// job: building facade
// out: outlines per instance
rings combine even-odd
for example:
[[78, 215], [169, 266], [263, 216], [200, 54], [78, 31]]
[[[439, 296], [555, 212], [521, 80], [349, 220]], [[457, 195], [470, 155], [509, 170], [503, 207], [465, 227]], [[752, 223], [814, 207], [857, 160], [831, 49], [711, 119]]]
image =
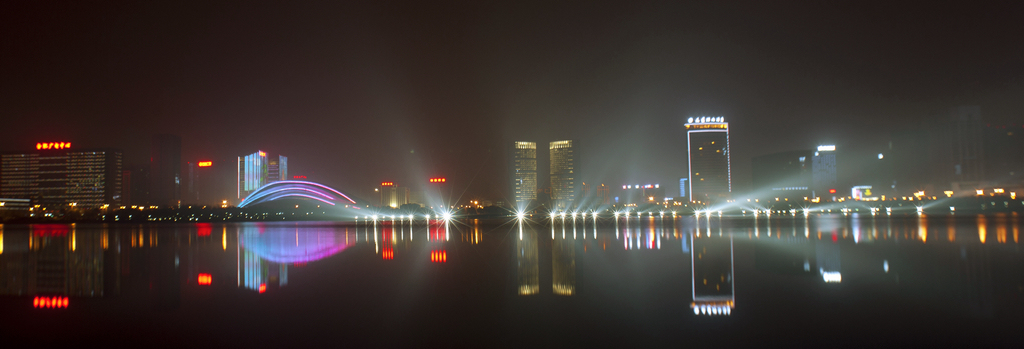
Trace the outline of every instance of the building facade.
[[731, 172], [728, 123], [721, 116], [713, 117], [689, 117], [685, 126], [687, 133], [689, 180], [689, 187], [690, 201], [708, 203], [727, 199], [731, 192]]
[[[241, 200], [248, 196], [248, 194], [267, 184], [287, 179], [287, 157], [280, 155], [268, 157], [267, 153], [263, 151], [259, 151], [245, 156], [238, 157], [237, 199]], [[271, 173], [271, 163], [274, 163], [274, 171]]]
[[176, 207], [180, 204], [181, 186], [183, 179], [181, 173], [182, 168], [181, 151], [181, 140], [178, 136], [167, 134], [159, 134], [152, 139], [150, 156], [149, 189], [149, 204], [165, 207]]
[[537, 157], [536, 142], [527, 142], [517, 141], [512, 144], [511, 164], [512, 194], [513, 198], [514, 196], [516, 208], [521, 210], [527, 209], [531, 202], [537, 199]]
[[122, 198], [122, 151], [109, 149], [76, 150], [69, 146], [58, 148], [42, 148], [37, 146], [37, 152], [7, 153], [0, 155], [0, 198], [28, 199], [42, 208], [58, 209], [71, 207], [80, 209], [101, 208], [106, 205], [115, 207], [120, 206]]
[[388, 207], [396, 209], [410, 202], [409, 198], [410, 194], [410, 191], [408, 187], [400, 187], [391, 182], [383, 182], [379, 188], [380, 196], [380, 207]]
[[552, 208], [559, 209], [567, 209], [574, 204], [577, 193], [577, 187], [576, 182], [578, 173], [576, 171], [579, 165], [578, 156], [574, 147], [579, 145], [572, 140], [562, 140], [549, 143], [550, 156], [551, 196], [551, 202]]
[[813, 152], [809, 150], [796, 150], [759, 156], [752, 159], [752, 181], [754, 191], [764, 197], [778, 197], [795, 198], [811, 196]]
[[837, 183], [837, 174], [836, 151], [835, 145], [820, 145], [814, 153], [812, 161], [812, 188], [814, 195], [818, 196], [823, 195], [831, 190], [836, 189]]

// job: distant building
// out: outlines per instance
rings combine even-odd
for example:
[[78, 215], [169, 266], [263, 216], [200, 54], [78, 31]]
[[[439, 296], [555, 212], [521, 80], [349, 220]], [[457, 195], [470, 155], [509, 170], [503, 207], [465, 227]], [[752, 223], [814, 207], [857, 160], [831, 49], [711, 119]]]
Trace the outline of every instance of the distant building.
[[[257, 151], [257, 152], [238, 158], [237, 198], [240, 200], [244, 199], [248, 194], [267, 184], [282, 180], [287, 180], [287, 157], [280, 155], [268, 157], [267, 153], [263, 151]], [[271, 164], [274, 163], [274, 171], [271, 173]]]
[[394, 182], [382, 182], [379, 189], [380, 197], [380, 207], [388, 207], [396, 209], [409, 203], [409, 188], [397, 186]]
[[177, 136], [168, 134], [159, 134], [152, 139], [150, 157], [150, 173], [149, 198], [150, 204], [165, 207], [177, 207], [180, 202], [181, 186], [182, 180], [181, 171], [182, 167], [181, 152], [181, 138]]
[[687, 198], [688, 178], [680, 178], [679, 183], [679, 189], [680, 187], [679, 193], [680, 199]]
[[623, 203], [627, 205], [637, 205], [663, 203], [665, 196], [665, 190], [658, 184], [628, 184], [622, 186], [623, 193], [622, 198]]
[[37, 150], [33, 152], [3, 153], [0, 157], [0, 198], [29, 199], [33, 204], [52, 209], [77, 208], [100, 208], [106, 205], [117, 207], [122, 203], [122, 154], [120, 150], [106, 149], [74, 149], [67, 143], [55, 143], [37, 144]]
[[829, 190], [836, 189], [837, 181], [836, 145], [819, 145], [814, 153], [811, 170], [812, 174], [812, 179], [811, 188], [816, 196], [825, 195]]
[[986, 180], [985, 173], [985, 162], [983, 125], [979, 106], [959, 106], [950, 110], [951, 126], [949, 130], [949, 167], [952, 171], [953, 182], [962, 182], [977, 183], [977, 185]]
[[515, 204], [517, 209], [526, 209], [537, 197], [537, 151], [535, 142], [527, 142], [517, 141], [512, 143], [511, 165], [512, 195], [515, 199]]
[[596, 188], [596, 197], [599, 204], [605, 206], [610, 205], [610, 187], [606, 186], [605, 184], [601, 184], [600, 186]]
[[807, 197], [811, 195], [812, 177], [812, 150], [796, 150], [754, 157], [752, 161], [752, 181], [754, 191], [762, 196], [779, 197]]
[[576, 153], [573, 140], [562, 140], [549, 143], [550, 156], [551, 196], [552, 208], [559, 209], [568, 209], [575, 201], [577, 193], [576, 179], [578, 174], [576, 171], [579, 165], [578, 154]]
[[731, 172], [728, 123], [721, 116], [713, 117], [689, 117], [685, 126], [687, 133], [689, 179], [689, 192], [691, 196], [691, 201], [698, 201], [706, 203], [727, 199], [731, 192]]
[[212, 161], [191, 161], [187, 163], [187, 184], [186, 189], [187, 197], [183, 198], [183, 203], [190, 204], [200, 204], [211, 205], [217, 203], [211, 196], [212, 189], [211, 187], [213, 178], [209, 175], [213, 165]]

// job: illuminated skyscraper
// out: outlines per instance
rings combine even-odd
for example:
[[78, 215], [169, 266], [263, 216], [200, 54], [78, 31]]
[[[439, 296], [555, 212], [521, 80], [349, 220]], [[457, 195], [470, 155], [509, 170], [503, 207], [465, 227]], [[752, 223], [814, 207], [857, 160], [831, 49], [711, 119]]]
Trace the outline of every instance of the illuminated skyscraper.
[[689, 180], [689, 190], [691, 201], [700, 201], [706, 203], [727, 198], [731, 192], [731, 172], [728, 124], [722, 116], [710, 117], [689, 117], [685, 126], [687, 133]]
[[561, 209], [567, 209], [573, 204], [576, 197], [576, 185], [575, 180], [577, 177], [576, 169], [579, 164], [577, 155], [575, 152], [573, 140], [554, 141], [549, 143], [550, 155], [551, 197], [552, 208]]
[[820, 145], [814, 153], [812, 165], [812, 189], [815, 191], [814, 196], [823, 195], [831, 189], [835, 189], [837, 181], [835, 145]]
[[248, 194], [267, 184], [282, 180], [286, 180], [287, 172], [287, 157], [281, 155], [269, 157], [265, 151], [258, 151], [243, 157], [238, 157], [238, 167], [237, 198], [241, 200], [245, 198]]
[[398, 208], [409, 203], [409, 188], [396, 186], [394, 182], [382, 182], [379, 189], [380, 193], [380, 206], [383, 207]]
[[106, 149], [80, 150], [71, 148], [69, 143], [60, 142], [61, 146], [56, 146], [57, 143], [44, 143], [37, 144], [35, 152], [3, 153], [0, 157], [0, 198], [31, 199], [33, 204], [40, 205], [44, 208], [65, 208], [71, 206], [78, 208], [99, 208], [104, 205], [117, 206], [121, 205], [122, 185], [122, 153], [117, 150]]
[[512, 145], [511, 167], [512, 191], [517, 209], [526, 209], [531, 201], [535, 200], [537, 196], [537, 162], [536, 143], [516, 141]]

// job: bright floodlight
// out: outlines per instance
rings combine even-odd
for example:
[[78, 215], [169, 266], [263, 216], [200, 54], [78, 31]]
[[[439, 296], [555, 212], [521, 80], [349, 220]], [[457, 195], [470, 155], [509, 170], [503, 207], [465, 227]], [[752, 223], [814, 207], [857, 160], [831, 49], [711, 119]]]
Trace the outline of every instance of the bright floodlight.
[[450, 220], [451, 218], [452, 217], [450, 212], [444, 212], [443, 215], [443, 219], [446, 220]]
[[374, 221], [378, 220], [378, 216], [377, 215], [373, 215], [372, 217]]
[[525, 215], [523, 212], [517, 212], [516, 214], [517, 218], [521, 220], [524, 219]]

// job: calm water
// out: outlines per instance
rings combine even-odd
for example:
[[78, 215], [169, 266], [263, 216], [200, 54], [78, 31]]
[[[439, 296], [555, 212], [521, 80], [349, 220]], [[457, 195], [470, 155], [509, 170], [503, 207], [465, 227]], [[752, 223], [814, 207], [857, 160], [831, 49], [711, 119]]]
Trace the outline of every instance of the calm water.
[[632, 217], [628, 219], [534, 219], [521, 224], [511, 221], [458, 220], [447, 224], [422, 220], [354, 224], [329, 222], [160, 225], [5, 225], [0, 228], [0, 333], [6, 344], [74, 344], [92, 341], [128, 346], [299, 346], [303, 345], [528, 347], [545, 346], [685, 346], [790, 344], [851, 345], [960, 344], [1019, 347], [1024, 331], [1024, 264], [1019, 241], [1021, 219], [1014, 215], [936, 217], [811, 216], [759, 218]]

